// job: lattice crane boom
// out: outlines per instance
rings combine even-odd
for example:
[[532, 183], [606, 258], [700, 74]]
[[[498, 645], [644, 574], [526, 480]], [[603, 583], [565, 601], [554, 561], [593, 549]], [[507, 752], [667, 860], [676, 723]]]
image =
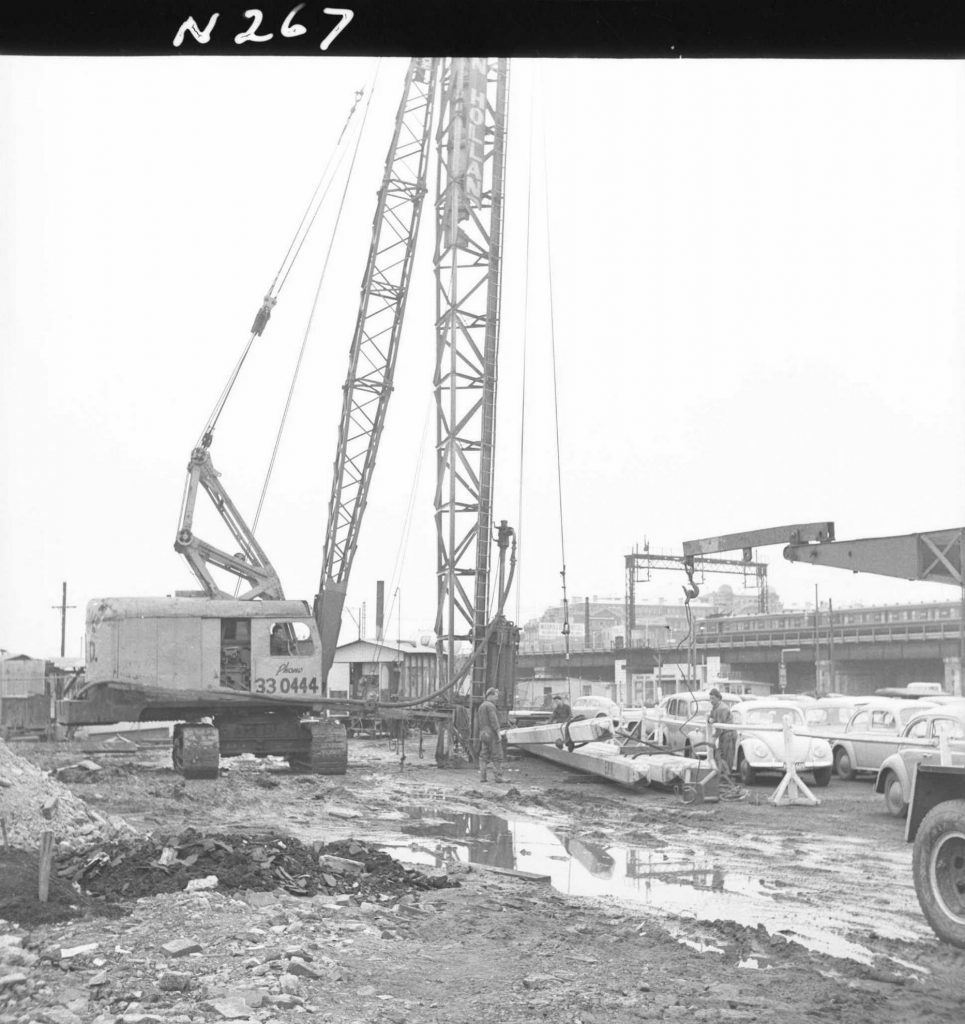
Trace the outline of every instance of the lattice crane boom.
[[351, 347], [342, 406], [319, 589], [315, 602], [315, 615], [322, 640], [324, 672], [326, 676], [334, 655], [348, 582], [393, 383], [393, 379], [426, 184], [438, 60], [417, 58], [410, 61], [379, 191], [371, 241], [361, 289], [362, 295]]

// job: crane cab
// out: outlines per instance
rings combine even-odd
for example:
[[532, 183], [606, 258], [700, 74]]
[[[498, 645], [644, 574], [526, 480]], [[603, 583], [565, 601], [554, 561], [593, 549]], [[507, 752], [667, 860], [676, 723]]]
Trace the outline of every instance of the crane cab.
[[92, 600], [87, 607], [86, 637], [87, 641], [86, 678], [76, 700], [64, 701], [67, 722], [120, 721], [186, 717], [237, 704], [306, 708], [324, 696], [321, 639], [307, 603], [300, 601], [263, 601], [177, 597], [173, 598], [109, 598]]

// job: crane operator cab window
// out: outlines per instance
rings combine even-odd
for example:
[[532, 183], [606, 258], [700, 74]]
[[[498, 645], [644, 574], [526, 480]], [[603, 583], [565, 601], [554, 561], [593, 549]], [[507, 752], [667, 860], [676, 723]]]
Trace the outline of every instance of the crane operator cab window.
[[299, 656], [310, 655], [314, 653], [314, 646], [311, 636], [311, 632], [307, 624], [303, 622], [286, 620], [273, 622], [270, 631], [270, 656]]
[[235, 690], [249, 691], [251, 687], [251, 624], [249, 619], [222, 619], [221, 625], [220, 670], [220, 685]]

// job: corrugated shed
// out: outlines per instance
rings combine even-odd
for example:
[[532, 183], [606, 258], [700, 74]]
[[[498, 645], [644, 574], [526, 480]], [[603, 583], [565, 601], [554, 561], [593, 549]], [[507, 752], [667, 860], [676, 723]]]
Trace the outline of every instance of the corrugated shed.
[[27, 655], [15, 655], [9, 654], [0, 659], [0, 698], [38, 695], [45, 693], [45, 682], [46, 664], [44, 660], [31, 658]]

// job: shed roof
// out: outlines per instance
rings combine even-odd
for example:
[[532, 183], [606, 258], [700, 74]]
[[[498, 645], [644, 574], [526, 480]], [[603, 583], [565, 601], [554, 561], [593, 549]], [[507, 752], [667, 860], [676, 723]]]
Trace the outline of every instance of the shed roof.
[[403, 657], [417, 655], [435, 655], [435, 648], [420, 644], [401, 642], [382, 641], [363, 639], [360, 639], [341, 645], [335, 651], [335, 662], [344, 662], [356, 660], [382, 660], [397, 659], [399, 655]]

